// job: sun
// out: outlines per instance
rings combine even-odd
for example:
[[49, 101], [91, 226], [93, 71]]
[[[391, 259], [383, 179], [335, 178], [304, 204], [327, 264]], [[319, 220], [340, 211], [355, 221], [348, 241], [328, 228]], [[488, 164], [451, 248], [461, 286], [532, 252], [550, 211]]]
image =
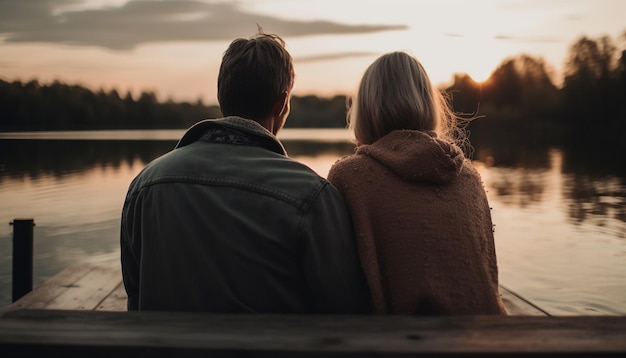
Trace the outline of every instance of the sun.
[[489, 78], [491, 74], [495, 68], [488, 67], [476, 66], [476, 67], [467, 71], [467, 74], [476, 82], [480, 83], [484, 82], [489, 79]]

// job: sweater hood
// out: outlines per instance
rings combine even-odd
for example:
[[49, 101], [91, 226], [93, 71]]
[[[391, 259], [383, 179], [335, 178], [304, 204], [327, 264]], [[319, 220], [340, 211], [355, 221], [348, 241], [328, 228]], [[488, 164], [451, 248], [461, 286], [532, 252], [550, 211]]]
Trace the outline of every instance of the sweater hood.
[[430, 131], [398, 130], [390, 133], [370, 145], [363, 145], [356, 148], [356, 153], [369, 156], [405, 180], [413, 182], [428, 182], [438, 184], [446, 184], [456, 179], [460, 174], [465, 158], [461, 149], [457, 146], [437, 138], [436, 134]]

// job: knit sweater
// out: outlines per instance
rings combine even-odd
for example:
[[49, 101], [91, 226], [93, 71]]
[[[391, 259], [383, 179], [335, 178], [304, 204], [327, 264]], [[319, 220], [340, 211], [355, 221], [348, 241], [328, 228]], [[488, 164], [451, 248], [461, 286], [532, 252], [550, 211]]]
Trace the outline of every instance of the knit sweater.
[[341, 192], [349, 205], [355, 231], [361, 263], [369, 284], [374, 313], [385, 314], [447, 315], [506, 314], [498, 289], [498, 272], [490, 208], [479, 174], [457, 146], [437, 138], [435, 133], [410, 130], [393, 131], [374, 143], [357, 147], [355, 154], [342, 158], [331, 167], [328, 178]]

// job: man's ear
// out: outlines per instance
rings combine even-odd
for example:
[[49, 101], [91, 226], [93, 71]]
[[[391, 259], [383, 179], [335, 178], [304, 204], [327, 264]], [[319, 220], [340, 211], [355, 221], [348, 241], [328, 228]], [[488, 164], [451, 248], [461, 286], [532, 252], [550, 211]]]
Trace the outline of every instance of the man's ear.
[[282, 116], [287, 107], [289, 99], [289, 92], [285, 91], [281, 93], [281, 94], [274, 104], [273, 112], [274, 116], [278, 117]]

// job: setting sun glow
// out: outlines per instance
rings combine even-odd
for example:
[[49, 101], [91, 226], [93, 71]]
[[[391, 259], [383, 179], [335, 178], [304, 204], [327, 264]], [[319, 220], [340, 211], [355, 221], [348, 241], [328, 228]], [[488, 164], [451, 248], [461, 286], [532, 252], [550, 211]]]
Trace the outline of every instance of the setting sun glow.
[[258, 23], [265, 32], [275, 33], [284, 38], [295, 62], [297, 76], [294, 94], [327, 96], [352, 93], [366, 67], [381, 54], [393, 51], [406, 51], [420, 59], [436, 86], [449, 85], [456, 74], [469, 74], [475, 81], [484, 82], [504, 59], [523, 54], [542, 57], [559, 78], [570, 47], [580, 36], [621, 36], [626, 30], [626, 23], [621, 15], [626, 13], [626, 2], [618, 0], [574, 0], [566, 2], [551, 0], [427, 0], [415, 1], [401, 0], [371, 1], [349, 0], [245, 0], [233, 1], [211, 0], [187, 1], [86, 0], [73, 2], [71, 6], [27, 6], [22, 2], [11, 2], [1, 8], [4, 19], [0, 28], [0, 45], [3, 56], [0, 65], [0, 79], [8, 81], [37, 79], [41, 82], [59, 81], [86, 86], [92, 89], [117, 89], [120, 93], [152, 91], [162, 100], [202, 100], [206, 103], [216, 103], [216, 78], [222, 54], [232, 39], [254, 35]]

